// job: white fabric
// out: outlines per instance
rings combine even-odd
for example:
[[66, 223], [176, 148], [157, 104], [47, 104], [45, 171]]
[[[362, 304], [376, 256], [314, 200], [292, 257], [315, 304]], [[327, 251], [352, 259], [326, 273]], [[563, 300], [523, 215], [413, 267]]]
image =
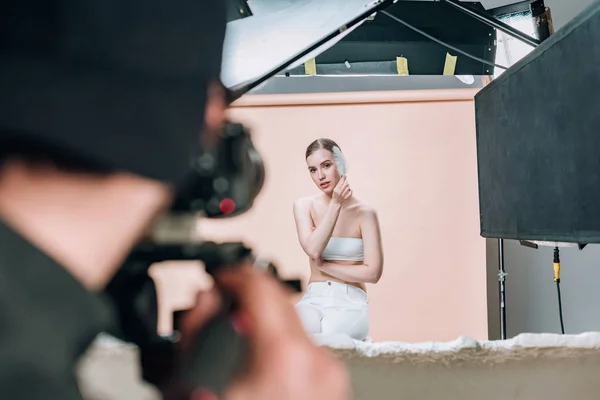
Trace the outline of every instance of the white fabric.
[[451, 341], [406, 342], [398, 341], [384, 341], [376, 342], [368, 340], [357, 341], [340, 334], [320, 336], [317, 341], [319, 345], [342, 350], [353, 350], [361, 356], [374, 357], [387, 357], [391, 355], [424, 354], [430, 357], [435, 354], [459, 352], [468, 349], [478, 351], [491, 350], [496, 351], [516, 351], [520, 349], [547, 349], [551, 348], [558, 349], [574, 348], [581, 349], [600, 349], [600, 332], [587, 332], [579, 334], [566, 335], [550, 333], [523, 333], [507, 340], [477, 340], [471, 336], [462, 335]]
[[[401, 398], [420, 399], [473, 400], [494, 400], [569, 399], [582, 400], [597, 399], [598, 383], [588, 376], [598, 372], [596, 356], [600, 348], [600, 332], [590, 332], [577, 335], [541, 334], [522, 334], [504, 341], [478, 341], [464, 337], [450, 342], [383, 342], [369, 343], [354, 341], [343, 335], [330, 335], [322, 341], [323, 345], [343, 350], [337, 356], [346, 364], [352, 377], [353, 390], [357, 399], [384, 400]], [[136, 346], [102, 334], [81, 360], [76, 371], [84, 399], [119, 400], [162, 400], [157, 390], [140, 378], [139, 352]], [[442, 390], [431, 391], [428, 382], [442, 382]], [[540, 393], [541, 388], [547, 388], [549, 383], [557, 394]], [[516, 368], [532, 376], [533, 380], [519, 372], [515, 373]], [[349, 362], [359, 357], [361, 362]], [[498, 394], [501, 388], [507, 389]]]
[[338, 237], [331, 237], [327, 245], [321, 254], [321, 258], [325, 261], [357, 261], [361, 262], [364, 261], [364, 251], [363, 240], [360, 238]]
[[346, 335], [355, 340], [363, 340], [367, 338], [369, 331], [369, 321], [368, 298], [366, 292], [352, 285], [331, 281], [310, 283], [304, 295], [296, 305], [296, 309], [307, 333], [317, 336], [326, 335]]
[[329, 35], [338, 31], [337, 36], [307, 54], [286, 68], [292, 69], [321, 54], [334, 45], [361, 25], [363, 21], [350, 28], [345, 27], [349, 22], [361, 15], [368, 16], [373, 8], [383, 0], [295, 0], [286, 2], [281, 6], [268, 6], [273, 10], [268, 12], [259, 12], [250, 17], [230, 21], [227, 25], [223, 53], [221, 80], [224, 85], [229, 88], [255, 81], [273, 71], [280, 72], [282, 65], [295, 56]]

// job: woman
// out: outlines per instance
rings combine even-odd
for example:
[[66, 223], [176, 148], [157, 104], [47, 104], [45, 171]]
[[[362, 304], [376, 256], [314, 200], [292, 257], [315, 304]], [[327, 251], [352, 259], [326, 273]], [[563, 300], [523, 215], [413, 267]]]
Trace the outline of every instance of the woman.
[[346, 174], [347, 166], [339, 147], [333, 140], [321, 138], [308, 145], [305, 157], [310, 176], [322, 193], [315, 196], [300, 198], [294, 202], [294, 216], [300, 245], [309, 257], [311, 274], [308, 289], [296, 307], [306, 330], [313, 334], [345, 334], [356, 340], [365, 340], [369, 332], [369, 315], [366, 283], [377, 283], [382, 275], [383, 265], [383, 255], [379, 223], [376, 211], [356, 198], [350, 188]]

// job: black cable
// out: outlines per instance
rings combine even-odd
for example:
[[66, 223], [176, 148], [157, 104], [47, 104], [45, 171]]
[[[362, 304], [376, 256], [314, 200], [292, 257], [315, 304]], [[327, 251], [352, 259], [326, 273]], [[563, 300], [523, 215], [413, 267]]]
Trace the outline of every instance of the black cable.
[[449, 44], [442, 41], [417, 28], [397, 17], [382, 9], [381, 13], [386, 15], [397, 22], [398, 22], [433, 41], [437, 43], [472, 59], [479, 62], [505, 70], [509, 68], [504, 66], [490, 62], [482, 58], [477, 57], [470, 54]]
[[558, 298], [559, 315], [560, 321], [561, 331], [563, 335], [565, 334], [563, 318], [562, 305], [561, 297], [560, 284], [560, 279], [556, 281]]
[[554, 280], [557, 285], [558, 303], [559, 311], [559, 315], [562, 335], [565, 333], [564, 328], [562, 305], [560, 286], [560, 262], [559, 249], [557, 245], [554, 249], [554, 257], [553, 261], [554, 269]]

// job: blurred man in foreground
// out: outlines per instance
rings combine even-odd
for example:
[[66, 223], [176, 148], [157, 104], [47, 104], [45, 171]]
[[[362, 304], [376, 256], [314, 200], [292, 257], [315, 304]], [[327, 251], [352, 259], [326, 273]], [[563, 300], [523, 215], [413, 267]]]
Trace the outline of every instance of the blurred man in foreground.
[[[73, 371], [77, 361], [99, 332], [109, 329], [114, 321], [113, 304], [100, 294], [136, 242], [159, 214], [169, 208], [175, 189], [186, 174], [192, 152], [200, 142], [199, 131], [215, 131], [225, 112], [223, 91], [218, 89], [225, 21], [224, 3], [205, 0], [167, 2], [124, 0], [93, 2], [85, 0], [35, 1], [2, 3], [0, 17], [0, 264], [0, 391], [2, 398], [71, 400], [81, 398]], [[227, 399], [347, 399], [347, 378], [343, 369], [329, 354], [313, 346], [306, 337], [281, 285], [247, 265], [216, 276], [216, 289], [200, 295], [197, 306], [185, 321], [184, 338], [190, 339], [219, 308], [219, 290], [228, 293], [239, 302], [239, 312], [232, 318], [248, 342], [247, 366], [229, 389]], [[198, 389], [199, 399], [213, 396]]]

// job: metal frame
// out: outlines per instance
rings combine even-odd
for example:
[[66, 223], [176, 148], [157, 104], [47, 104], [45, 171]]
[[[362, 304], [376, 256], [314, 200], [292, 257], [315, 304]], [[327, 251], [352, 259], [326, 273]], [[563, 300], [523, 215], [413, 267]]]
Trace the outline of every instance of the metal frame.
[[537, 47], [541, 42], [541, 41], [522, 32], [495, 18], [486, 12], [478, 10], [465, 4], [458, 0], [440, 0], [440, 1], [461, 11], [480, 21], [501, 31], [521, 41], [534, 47]]
[[[464, 4], [457, 0], [438, 0], [457, 9], [486, 24], [504, 32], [527, 44], [537, 47], [541, 42], [537, 39], [529, 36], [500, 21], [489, 14]], [[258, 86], [290, 65], [307, 54], [336, 37], [341, 32], [341, 28], [336, 31], [331, 33], [315, 43], [311, 46], [297, 54], [282, 64], [276, 67], [263, 76], [254, 81], [242, 83], [229, 89], [231, 101], [234, 101], [249, 91]], [[390, 6], [398, 0], [374, 0], [379, 3], [374, 7], [356, 17], [345, 25], [342, 29], [347, 29], [361, 22], [369, 16]]]

